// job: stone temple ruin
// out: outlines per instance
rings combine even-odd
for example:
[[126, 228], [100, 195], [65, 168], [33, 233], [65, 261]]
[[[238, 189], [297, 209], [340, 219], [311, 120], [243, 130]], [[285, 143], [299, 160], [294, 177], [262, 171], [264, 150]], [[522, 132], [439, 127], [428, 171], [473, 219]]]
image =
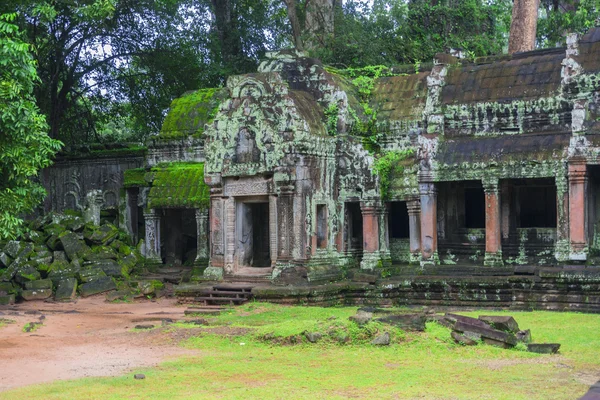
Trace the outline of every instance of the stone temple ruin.
[[[344, 280], [355, 283], [329, 285], [329, 289], [368, 297], [367, 285], [389, 279], [373, 296], [403, 303], [444, 302], [493, 302], [497, 305], [560, 303], [556, 308], [600, 310], [600, 275], [595, 268], [600, 247], [600, 27], [581, 37], [569, 35], [567, 47], [465, 61], [442, 53], [428, 66], [391, 69], [360, 77], [328, 67], [295, 51], [269, 52], [256, 73], [229, 77], [226, 87], [187, 93], [173, 102], [161, 132], [144, 148], [90, 148], [87, 153], [65, 155], [43, 174], [50, 195], [45, 205], [46, 210], [76, 209], [114, 219], [136, 240], [143, 239], [147, 263], [194, 265], [192, 279], [315, 285]], [[264, 292], [264, 297], [279, 298], [276, 292]]]

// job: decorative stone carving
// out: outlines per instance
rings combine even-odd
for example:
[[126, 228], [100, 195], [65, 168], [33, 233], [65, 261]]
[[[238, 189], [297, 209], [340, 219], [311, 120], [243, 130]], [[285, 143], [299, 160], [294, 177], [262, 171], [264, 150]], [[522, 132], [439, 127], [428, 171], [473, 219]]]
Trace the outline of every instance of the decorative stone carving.
[[144, 213], [145, 225], [145, 240], [146, 252], [145, 257], [151, 262], [162, 263], [160, 244], [160, 217], [154, 209], [152, 209]]

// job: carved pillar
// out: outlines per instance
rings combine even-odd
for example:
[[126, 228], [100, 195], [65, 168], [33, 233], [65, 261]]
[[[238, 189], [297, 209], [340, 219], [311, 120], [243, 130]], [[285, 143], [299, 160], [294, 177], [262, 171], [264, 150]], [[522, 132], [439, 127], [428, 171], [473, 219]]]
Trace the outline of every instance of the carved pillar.
[[277, 198], [278, 214], [278, 229], [277, 233], [278, 245], [277, 259], [280, 261], [288, 261], [292, 258], [293, 242], [293, 232], [294, 222], [293, 207], [294, 199], [293, 186], [281, 188], [279, 197]]
[[563, 262], [568, 260], [570, 251], [569, 234], [569, 199], [568, 180], [566, 175], [566, 171], [557, 171], [557, 174], [555, 178], [557, 199], [557, 230], [555, 248], [555, 258], [559, 261]]
[[420, 217], [421, 227], [421, 265], [430, 264], [434, 264], [438, 262], [437, 245], [437, 190], [433, 182], [424, 182], [419, 184], [421, 213]]
[[271, 265], [274, 266], [278, 258], [278, 228], [277, 197], [272, 195], [269, 198], [269, 227], [270, 253]]
[[570, 252], [569, 259], [573, 260], [586, 261], [588, 249], [587, 242], [586, 227], [587, 223], [586, 218], [586, 200], [587, 168], [584, 160], [569, 160], [568, 168], [569, 190], [569, 223], [570, 245]]
[[502, 182], [500, 190], [500, 200], [501, 216], [500, 214], [501, 222], [501, 229], [502, 239], [507, 240], [509, 239], [511, 224], [511, 211], [510, 207], [511, 201], [511, 193], [512, 189], [509, 183], [506, 180]]
[[372, 202], [361, 202], [361, 211], [363, 222], [363, 257], [361, 261], [361, 269], [369, 269], [371, 270], [378, 266], [381, 260], [379, 250], [380, 243], [379, 242], [379, 220], [380, 206], [375, 204]]
[[485, 195], [485, 232], [486, 248], [484, 262], [485, 266], [503, 266], [501, 243], [501, 230], [500, 207], [500, 199], [497, 179], [483, 180], [483, 184]]
[[235, 227], [236, 223], [235, 219], [236, 209], [236, 203], [234, 198], [230, 197], [225, 199], [224, 200], [224, 229], [225, 243], [224, 266], [225, 272], [230, 274], [234, 272], [234, 262], [236, 242], [236, 237], [235, 239], [236, 232]]
[[195, 264], [204, 266], [208, 264], [209, 256], [209, 247], [208, 224], [209, 217], [208, 216], [208, 209], [195, 209], [195, 215], [197, 230], [197, 254], [195, 260]]
[[391, 265], [391, 256], [389, 248], [389, 203], [378, 208], [379, 235], [379, 247], [380, 255], [382, 262]]
[[419, 200], [415, 199], [406, 202], [407, 206], [409, 219], [409, 247], [411, 262], [416, 262], [420, 260], [421, 244], [420, 214], [421, 209]]
[[155, 209], [151, 209], [144, 213], [145, 225], [145, 239], [146, 253], [145, 255], [146, 259], [152, 263], [157, 263], [161, 264], [162, 262], [160, 246], [160, 218]]

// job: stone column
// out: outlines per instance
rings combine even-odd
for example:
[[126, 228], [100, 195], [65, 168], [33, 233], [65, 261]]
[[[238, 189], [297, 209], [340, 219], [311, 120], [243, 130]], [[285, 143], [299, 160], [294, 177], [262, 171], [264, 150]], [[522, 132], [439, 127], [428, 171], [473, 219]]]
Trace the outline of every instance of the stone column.
[[485, 195], [485, 232], [486, 248], [484, 261], [484, 265], [494, 267], [503, 265], [501, 245], [501, 235], [500, 200], [498, 184], [497, 179], [483, 180], [483, 184]]
[[420, 219], [420, 215], [421, 209], [419, 200], [416, 199], [407, 201], [407, 205], [409, 220], [409, 246], [410, 256], [411, 262], [416, 262], [420, 260], [421, 252], [421, 238]]
[[293, 242], [294, 212], [293, 214], [294, 200], [293, 186], [287, 186], [281, 188], [279, 197], [277, 198], [278, 216], [277, 222], [278, 226], [277, 235], [278, 242], [277, 251], [277, 259], [280, 261], [288, 261], [292, 258]]
[[131, 188], [126, 190], [126, 200], [125, 221], [125, 225], [127, 232], [132, 239], [134, 244], [139, 241], [138, 232], [138, 211], [137, 207], [138, 201], [138, 188]]
[[509, 240], [511, 225], [511, 209], [510, 209], [512, 189], [509, 183], [506, 180], [502, 182], [500, 192], [500, 200], [501, 216], [500, 214], [501, 222], [501, 227], [502, 239]]
[[424, 182], [419, 184], [421, 213], [420, 215], [421, 229], [421, 265], [432, 264], [438, 263], [437, 244], [437, 190], [433, 182]]
[[586, 261], [588, 249], [587, 242], [586, 227], [587, 223], [586, 218], [586, 198], [587, 170], [585, 160], [569, 160], [568, 168], [569, 190], [569, 223], [570, 245], [570, 251], [569, 260]]
[[151, 209], [144, 213], [145, 225], [145, 244], [146, 250], [145, 257], [150, 263], [162, 264], [160, 245], [160, 218], [155, 209]]
[[195, 209], [195, 215], [197, 230], [197, 255], [195, 259], [195, 264], [204, 266], [208, 265], [209, 257], [208, 215], [208, 209]]
[[555, 249], [555, 258], [561, 262], [568, 261], [570, 252], [569, 233], [569, 197], [568, 182], [566, 172], [562, 173], [557, 171], [557, 174], [555, 178], [557, 199], [557, 227]]
[[373, 202], [361, 202], [361, 211], [363, 222], [363, 257], [361, 263], [361, 269], [367, 269], [371, 270], [378, 266], [380, 262], [379, 245], [379, 207]]

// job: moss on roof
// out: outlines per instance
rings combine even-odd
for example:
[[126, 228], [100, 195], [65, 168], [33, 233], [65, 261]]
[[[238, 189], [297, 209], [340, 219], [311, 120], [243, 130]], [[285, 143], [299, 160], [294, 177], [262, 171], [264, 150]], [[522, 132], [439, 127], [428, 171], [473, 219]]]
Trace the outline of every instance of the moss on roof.
[[165, 119], [160, 133], [157, 138], [167, 140], [183, 138], [189, 136], [199, 137], [203, 134], [205, 125], [211, 122], [216, 114], [220, 102], [224, 99], [227, 94], [226, 89], [216, 89], [213, 88], [187, 92], [182, 96], [172, 101], [169, 111]]
[[206, 209], [209, 205], [209, 199], [210, 193], [209, 188], [204, 182], [204, 163], [169, 163], [152, 168], [153, 178], [152, 186], [148, 196], [148, 208], [197, 208]]

